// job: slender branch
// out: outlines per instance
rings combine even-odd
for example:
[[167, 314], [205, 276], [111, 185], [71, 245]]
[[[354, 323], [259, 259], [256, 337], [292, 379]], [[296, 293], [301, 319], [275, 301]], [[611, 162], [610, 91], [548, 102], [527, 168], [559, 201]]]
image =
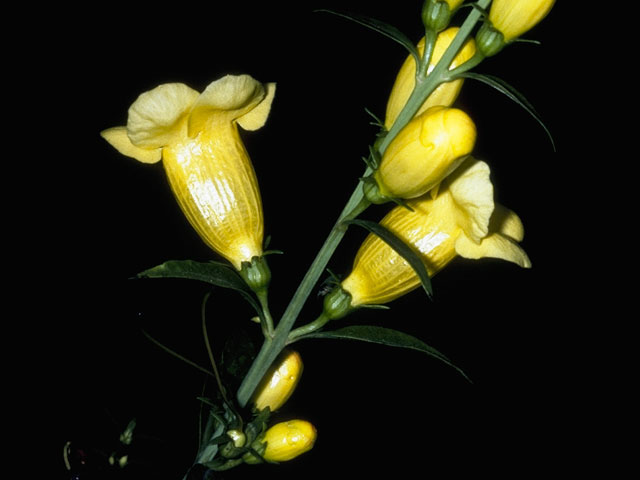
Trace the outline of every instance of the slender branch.
[[264, 291], [256, 293], [262, 308], [263, 315], [261, 317], [262, 328], [265, 338], [273, 338], [274, 332], [274, 325], [272, 315], [271, 315], [268, 303], [268, 297], [266, 289]]
[[206, 317], [205, 312], [206, 308], [206, 304], [211, 292], [207, 292], [203, 299], [201, 308], [201, 312], [202, 328], [204, 340], [207, 351], [212, 367], [213, 371], [217, 384], [222, 396], [225, 403], [229, 404], [226, 394], [225, 389], [222, 383], [221, 379], [213, 354], [208, 335], [206, 324]]
[[172, 350], [167, 347], [154, 338], [144, 330], [141, 330], [142, 334], [149, 340], [156, 345], [168, 353], [191, 366], [210, 376], [214, 376], [214, 373], [192, 361]]
[[330, 319], [323, 312], [316, 320], [291, 331], [288, 337], [288, 344], [295, 342], [299, 337], [303, 336], [316, 331], [322, 328]]

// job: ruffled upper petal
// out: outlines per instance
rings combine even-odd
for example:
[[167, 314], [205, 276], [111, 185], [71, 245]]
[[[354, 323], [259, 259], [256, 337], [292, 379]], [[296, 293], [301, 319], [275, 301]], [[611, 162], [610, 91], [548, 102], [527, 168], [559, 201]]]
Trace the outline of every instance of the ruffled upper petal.
[[140, 95], [136, 101], [129, 107], [127, 129], [130, 140], [135, 146], [143, 148], [160, 148], [170, 144], [180, 132], [184, 118], [200, 93], [181, 83], [167, 83], [159, 86]]
[[[248, 75], [227, 75], [209, 84], [194, 104], [189, 117], [188, 132], [190, 137], [194, 137], [199, 132], [206, 129], [213, 122], [230, 122], [238, 119], [254, 109], [266, 97], [266, 89], [262, 84]], [[251, 117], [246, 123], [252, 124]], [[266, 116], [263, 112], [263, 116], [266, 121]]]
[[260, 128], [265, 124], [268, 117], [275, 94], [276, 88], [276, 83], [265, 84], [266, 94], [262, 101], [254, 108], [247, 113], [237, 119], [238, 124], [244, 129], [250, 131], [256, 130]]
[[[454, 213], [456, 217], [456, 222], [466, 236], [474, 242], [478, 243], [489, 233], [489, 221], [494, 210], [493, 189], [490, 179], [490, 169], [486, 163], [470, 157], [447, 178], [441, 187], [442, 193], [450, 196], [455, 205]], [[447, 192], [443, 191], [446, 183]]]
[[127, 128], [123, 126], [106, 129], [99, 134], [123, 155], [133, 158], [143, 163], [148, 163], [150, 164], [159, 162], [162, 157], [162, 148], [147, 149], [134, 146], [127, 133]]

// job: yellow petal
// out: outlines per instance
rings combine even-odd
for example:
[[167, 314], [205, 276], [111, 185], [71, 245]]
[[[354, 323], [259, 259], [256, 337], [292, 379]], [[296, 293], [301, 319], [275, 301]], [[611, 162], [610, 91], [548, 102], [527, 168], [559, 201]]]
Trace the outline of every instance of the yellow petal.
[[494, 233], [484, 238], [479, 244], [472, 241], [463, 234], [456, 240], [455, 247], [456, 251], [460, 256], [471, 259], [476, 259], [488, 257], [497, 258], [512, 262], [524, 268], [531, 268], [531, 263], [525, 251], [513, 240], [499, 233]]
[[266, 90], [266, 94], [263, 100], [254, 108], [242, 116], [238, 118], [237, 122], [244, 130], [253, 131], [259, 129], [265, 124], [271, 108], [276, 89], [276, 83], [269, 83], [265, 85]]
[[129, 107], [127, 128], [129, 137], [134, 145], [144, 148], [159, 148], [171, 144], [180, 132], [185, 116], [198, 96], [198, 92], [181, 83], [170, 83], [161, 85], [140, 95], [136, 101]]
[[455, 169], [473, 149], [476, 136], [476, 127], [470, 117], [462, 110], [437, 106], [412, 119], [400, 132], [389, 145], [384, 154], [379, 168], [374, 174], [380, 192], [385, 196], [400, 198], [416, 198], [427, 192], [441, 181]]
[[143, 163], [156, 163], [161, 160], [162, 152], [162, 148], [150, 149], [141, 148], [132, 144], [132, 143], [128, 136], [126, 127], [114, 127], [105, 130], [100, 133], [101, 136], [122, 154], [126, 156], [131, 157]]
[[457, 208], [455, 210], [456, 222], [468, 238], [477, 243], [489, 233], [489, 222], [494, 209], [493, 192], [493, 187], [490, 180], [490, 169], [486, 163], [470, 157], [445, 180], [448, 190], [445, 194], [450, 195]]
[[314, 426], [309, 422], [302, 420], [292, 420], [279, 423], [271, 427], [265, 432], [263, 440], [266, 444], [266, 448], [263, 456], [265, 460], [278, 462], [290, 460], [312, 449], [317, 437], [317, 432]]
[[175, 197], [188, 220], [203, 240], [214, 250], [231, 262], [237, 270], [241, 269], [242, 263], [262, 254], [264, 224], [261, 199], [256, 176], [247, 152], [241, 140], [236, 123], [226, 123], [202, 132], [194, 138], [186, 138], [163, 149], [163, 165]]
[[542, 20], [547, 15], [554, 5], [555, 0], [494, 0], [491, 7], [489, 18], [495, 28], [502, 33], [506, 42], [510, 41], [526, 32]]
[[522, 222], [515, 212], [499, 204], [496, 205], [490, 221], [489, 230], [492, 232], [498, 232], [508, 237], [517, 242], [521, 242], [524, 237], [524, 228]]
[[[405, 105], [415, 86], [416, 65], [413, 56], [409, 55], [401, 67], [397, 76], [388, 100], [385, 121], [385, 128], [390, 129], [402, 109]], [[416, 114], [416, 116], [434, 106], [451, 106], [456, 99], [462, 86], [463, 81], [459, 79], [439, 85], [429, 96]], [[431, 72], [455, 37], [459, 29], [458, 27], [451, 27], [438, 35], [427, 72]], [[474, 39], [469, 39], [463, 46], [451, 63], [450, 69], [455, 68], [470, 59], [476, 52]], [[424, 53], [425, 41], [424, 36], [417, 45], [420, 56]]]
[[253, 403], [258, 410], [262, 410], [269, 407], [272, 413], [277, 410], [286, 403], [294, 391], [301, 377], [304, 368], [301, 356], [298, 352], [287, 349], [282, 352], [280, 356], [264, 377], [254, 395]]
[[[197, 133], [209, 128], [211, 123], [224, 122], [230, 122], [241, 117], [253, 109], [264, 99], [266, 94], [264, 86], [259, 82], [248, 75], [226, 75], [210, 84], [194, 103], [189, 119], [189, 136], [194, 137]], [[251, 125], [251, 119], [247, 122]]]

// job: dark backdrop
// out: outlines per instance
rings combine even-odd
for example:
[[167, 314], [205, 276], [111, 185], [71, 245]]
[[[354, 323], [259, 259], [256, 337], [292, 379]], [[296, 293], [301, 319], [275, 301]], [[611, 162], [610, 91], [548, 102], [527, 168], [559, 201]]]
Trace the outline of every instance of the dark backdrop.
[[[160, 165], [144, 165], [122, 156], [99, 137], [100, 129], [125, 124], [127, 109], [140, 93], [166, 82], [183, 82], [199, 90], [226, 73], [247, 73], [261, 81], [279, 83], [271, 114], [264, 129], [242, 133], [258, 174], [271, 246], [285, 253], [270, 259], [273, 275], [271, 298], [274, 315], [281, 313], [363, 171], [361, 159], [375, 135], [365, 108], [383, 117], [387, 95], [406, 52], [394, 42], [360, 26], [313, 9], [332, 8], [365, 14], [394, 24], [416, 41], [421, 35], [420, 2], [323, 1], [291, 2], [205, 2], [131, 7], [125, 3], [82, 13], [81, 20], [71, 20], [75, 12], [56, 9], [64, 21], [55, 29], [51, 77], [56, 89], [51, 108], [63, 113], [52, 147], [51, 214], [43, 218], [62, 274], [52, 276], [46, 287], [51, 333], [53, 393], [60, 406], [52, 445], [60, 454], [66, 441], [88, 453], [96, 467], [104, 461], [94, 450], [111, 451], [121, 429], [134, 416], [138, 423], [135, 453], [130, 478], [179, 479], [193, 459], [202, 375], [149, 343], [141, 334], [141, 328], [191, 359], [208, 365], [200, 330], [200, 302], [207, 287], [190, 281], [131, 280], [136, 273], [170, 259], [206, 260], [213, 257], [182, 216], [170, 192]], [[479, 129], [476, 155], [491, 165], [497, 201], [518, 212], [527, 230], [523, 245], [534, 265], [530, 271], [499, 261], [457, 259], [434, 279], [434, 301], [417, 291], [393, 303], [390, 311], [360, 311], [343, 322], [388, 326], [414, 334], [447, 355], [472, 378], [472, 385], [447, 366], [420, 354], [370, 345], [317, 340], [298, 344], [306, 365], [303, 381], [283, 414], [310, 419], [319, 429], [318, 443], [312, 452], [280, 468], [242, 467], [228, 476], [236, 479], [255, 472], [266, 476], [399, 473], [446, 478], [458, 473], [480, 472], [515, 477], [531, 472], [546, 472], [564, 450], [565, 424], [571, 413], [562, 388], [574, 360], [560, 353], [570, 319], [562, 264], [564, 219], [569, 206], [562, 195], [563, 151], [567, 150], [565, 109], [568, 80], [559, 75], [567, 56], [561, 3], [529, 36], [543, 43], [513, 45], [480, 66], [477, 71], [498, 75], [517, 87], [537, 109], [555, 136], [558, 153], [554, 152], [543, 129], [519, 107], [487, 86], [467, 81], [457, 104], [473, 117]], [[233, 296], [219, 291], [208, 304], [214, 349], [237, 324], [249, 324], [250, 309]], [[347, 273], [364, 232], [350, 231], [329, 266], [337, 273]], [[321, 300], [312, 295], [301, 319], [312, 319], [319, 311]], [[54, 466], [55, 478], [66, 478], [61, 454]], [[374, 207], [364, 217], [379, 220], [386, 208]]]

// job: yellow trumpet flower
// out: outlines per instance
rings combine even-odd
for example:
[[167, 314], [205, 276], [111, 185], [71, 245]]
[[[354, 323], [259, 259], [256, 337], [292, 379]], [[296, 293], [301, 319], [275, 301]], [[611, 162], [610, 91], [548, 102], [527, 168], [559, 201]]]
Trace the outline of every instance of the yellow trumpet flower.
[[317, 436], [317, 432], [314, 426], [309, 422], [302, 420], [292, 420], [279, 423], [269, 428], [265, 433], [262, 442], [266, 442], [266, 449], [262, 455], [265, 460], [278, 462], [290, 460], [312, 449], [315, 443]]
[[387, 147], [378, 168], [374, 173], [375, 187], [368, 186], [366, 190], [367, 196], [372, 203], [382, 203], [392, 198], [416, 198], [426, 193], [456, 168], [471, 152], [474, 146], [476, 137], [476, 128], [474, 123], [466, 113], [459, 109], [437, 106], [431, 108], [413, 119], [403, 128]]
[[201, 93], [181, 83], [164, 84], [140, 95], [129, 109], [127, 125], [104, 130], [101, 135], [121, 153], [144, 163], [162, 162], [174, 195], [189, 222], [208, 246], [228, 260], [240, 271], [242, 264], [262, 255], [263, 241], [263, 216], [261, 198], [255, 173], [248, 154], [239, 135], [237, 124], [246, 130], [260, 129], [266, 121], [275, 92], [275, 84], [263, 84], [247, 75], [227, 75], [213, 82]]
[[301, 377], [303, 370], [303, 364], [302, 359], [299, 353], [295, 351], [286, 349], [280, 356], [270, 371], [266, 375], [262, 385], [259, 386], [254, 397], [254, 405], [258, 410], [262, 410], [268, 407], [273, 412], [279, 409], [290, 397], [293, 393]]
[[[407, 202], [413, 211], [401, 206], [394, 208], [380, 223], [413, 247], [423, 260], [429, 275], [433, 276], [457, 256], [475, 259], [486, 257], [501, 258], [528, 269], [531, 265], [528, 256], [518, 244], [524, 236], [522, 223], [515, 213], [499, 205], [494, 204], [493, 187], [489, 178], [490, 171], [486, 163], [470, 158], [443, 182], [435, 196], [429, 195]], [[341, 284], [342, 289], [350, 295], [351, 307], [369, 304], [386, 304], [420, 285], [418, 277], [410, 265], [394, 250], [375, 235], [369, 235], [357, 253], [352, 272]]]
[[504, 37], [504, 41], [508, 43], [532, 28], [544, 18], [553, 7], [555, 0], [494, 0], [491, 5], [489, 15], [489, 19], [494, 28], [501, 32]]
[[[385, 121], [385, 129], [390, 129], [409, 98], [415, 86], [416, 63], [413, 57], [409, 54], [399, 71], [387, 103]], [[463, 82], [462, 78], [453, 81], [441, 84], [431, 93], [416, 115], [419, 115], [433, 106], [451, 106], [459, 94]], [[455, 37], [459, 29], [458, 27], [451, 27], [441, 32], [437, 37], [427, 71], [427, 74], [431, 72], [445, 52]], [[452, 62], [450, 69], [455, 68], [473, 57], [476, 51], [474, 39], [469, 39], [465, 43]], [[424, 54], [425, 40], [424, 36], [419, 42], [417, 46], [420, 56]]]

